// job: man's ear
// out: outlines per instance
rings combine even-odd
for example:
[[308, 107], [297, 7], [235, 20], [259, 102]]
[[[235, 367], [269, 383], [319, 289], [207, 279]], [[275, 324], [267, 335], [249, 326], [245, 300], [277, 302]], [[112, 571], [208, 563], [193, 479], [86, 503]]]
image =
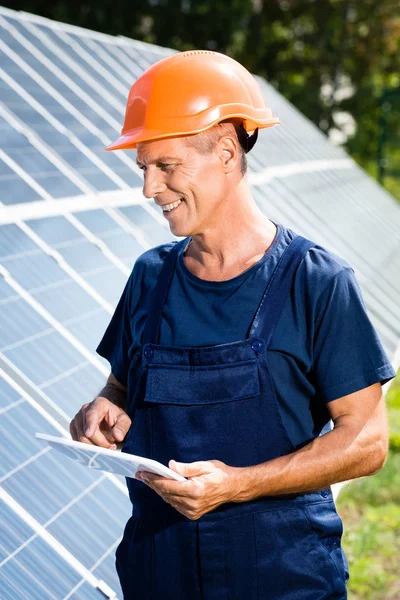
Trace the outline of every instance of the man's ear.
[[223, 170], [227, 174], [233, 172], [237, 167], [240, 159], [239, 154], [239, 150], [237, 141], [230, 135], [226, 135], [221, 137], [218, 141], [217, 150], [218, 154]]

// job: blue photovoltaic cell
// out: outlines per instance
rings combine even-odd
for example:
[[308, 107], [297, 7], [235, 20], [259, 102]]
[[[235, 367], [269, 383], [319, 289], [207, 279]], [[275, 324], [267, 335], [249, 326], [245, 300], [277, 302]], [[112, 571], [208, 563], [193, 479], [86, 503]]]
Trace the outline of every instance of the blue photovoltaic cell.
[[27, 65], [34, 69], [37, 74], [41, 77], [64, 97], [68, 99], [74, 106], [82, 112], [89, 112], [93, 113], [93, 119], [100, 128], [103, 123], [110, 123], [111, 119], [109, 121], [106, 116], [102, 116], [91, 107], [90, 107], [85, 99], [79, 95], [79, 91], [72, 91], [70, 86], [59, 78], [55, 71], [45, 65], [36, 55], [32, 53], [16, 40], [11, 33], [5, 29], [2, 28], [1, 35], [5, 43], [14, 50], [17, 55], [25, 61]]
[[130, 258], [133, 264], [134, 260], [145, 250], [134, 237], [122, 229], [121, 226], [103, 211], [98, 210], [77, 213], [77, 218], [93, 233], [102, 240], [113, 253], [121, 258]]
[[[0, 117], [0, 122], [1, 130], [5, 135], [5, 141], [2, 145], [4, 151], [10, 159], [45, 190], [49, 194], [56, 198], [61, 197], [78, 195], [82, 193], [80, 189], [75, 185], [47, 158], [36, 148], [30, 143], [28, 139]], [[22, 199], [19, 195], [15, 203], [31, 201], [37, 199], [38, 193], [28, 192], [26, 199]], [[5, 193], [8, 197], [7, 204], [11, 204], [14, 194], [14, 190], [12, 193]], [[21, 191], [17, 189], [15, 193], [20, 195]], [[9, 187], [10, 192], [13, 188]]]
[[[28, 221], [29, 226], [43, 239], [63, 256], [67, 262], [71, 266], [107, 301], [116, 302], [122, 290], [127, 278], [126, 274], [115, 266], [111, 261], [98, 247], [94, 245], [71, 223], [63, 217], [54, 217], [50, 218]], [[115, 255], [128, 260], [129, 264], [133, 264], [136, 257], [144, 250], [132, 236], [123, 230], [112, 218], [107, 215], [109, 226], [103, 231], [97, 232], [93, 225], [101, 211], [89, 211], [86, 219], [81, 217], [82, 213], [76, 213], [75, 217], [91, 232], [104, 242]], [[94, 310], [93, 315], [99, 314], [104, 321], [100, 307]], [[98, 335], [98, 329], [93, 330]]]
[[[28, 42], [34, 45], [38, 53], [40, 53], [54, 65], [54, 71], [57, 75], [57, 68], [76, 85], [82, 93], [87, 95], [99, 106], [105, 109], [113, 118], [118, 119], [123, 115], [122, 111], [115, 107], [115, 102], [121, 102], [114, 97], [112, 89], [104, 90], [106, 94], [101, 94], [94, 89], [87, 81], [88, 72], [79, 74], [74, 70], [71, 61], [73, 61], [71, 48], [67, 55], [63, 51], [63, 57], [68, 56], [68, 60], [64, 61], [38, 37], [32, 33], [15, 19], [7, 19], [12, 28], [17, 30], [24, 38]], [[38, 60], [41, 61], [38, 55]], [[44, 31], [41, 32], [46, 35]]]
[[[101, 67], [107, 70], [107, 73], [111, 75], [109, 66], [102, 65], [95, 54], [89, 51], [82, 42], [77, 38], [64, 33], [56, 32], [45, 26], [35, 25], [35, 29], [44, 35], [76, 65], [82, 69], [91, 77], [113, 98], [115, 102], [122, 106], [122, 113], [116, 109], [116, 118], [123, 116], [123, 112], [126, 102], [126, 96], [129, 91], [129, 86], [122, 81], [118, 80], [119, 85], [125, 87], [123, 92], [118, 88], [110, 85], [110, 80], [102, 70]], [[90, 58], [96, 62], [99, 68], [92, 66], [91, 62], [85, 59], [83, 55], [84, 49], [88, 53]], [[69, 43], [63, 39], [63, 36], [72, 43]], [[114, 73], [114, 77], [117, 78]]]
[[[115, 548], [112, 553], [109, 554], [93, 572], [96, 577], [105, 581], [115, 590], [119, 590], [120, 586], [118, 577], [115, 566]], [[122, 600], [122, 592], [119, 598]], [[122, 532], [121, 535], [122, 538]]]
[[[0, 432], [3, 443], [3, 461], [0, 476], [1, 485], [16, 503], [22, 507], [66, 548], [74, 554], [77, 543], [77, 530], [90, 544], [88, 551], [77, 556], [89, 570], [98, 562], [97, 572], [110, 573], [110, 560], [103, 566], [103, 560], [109, 559], [118, 543], [129, 514], [129, 500], [100, 471], [92, 471], [58, 454], [33, 436], [36, 431], [60, 435], [41, 414], [4, 381], [0, 381], [0, 396], [3, 409]], [[3, 583], [2, 588], [11, 594], [19, 590], [20, 595], [14, 597], [23, 598], [22, 592], [28, 581], [30, 590], [26, 597], [31, 599], [31, 585], [34, 594], [45, 594], [48, 587], [49, 597], [62, 598], [80, 583], [81, 577], [65, 563], [11, 508], [2, 503], [0, 507], [0, 519], [1, 529], [4, 534], [0, 543], [0, 561], [13, 552], [13, 560], [0, 567], [0, 579]], [[56, 576], [59, 569], [62, 573], [57, 578], [57, 588], [51, 585], [51, 575]], [[113, 583], [119, 585], [114, 572]], [[100, 537], [94, 536], [97, 530]]]
[[[18, 549], [22, 544], [27, 542], [34, 534], [32, 528], [30, 527], [7, 506], [5, 502], [0, 502], [0, 521], [2, 534], [0, 540], [0, 560], [1, 562]], [[0, 578], [1, 576], [2, 570], [0, 566]]]
[[[0, 313], [0, 328], [4, 333], [1, 340], [0, 351], [10, 360], [35, 384], [39, 386], [72, 418], [75, 413], [84, 402], [91, 401], [98, 391], [104, 386], [105, 376], [82, 355], [57, 331], [21, 298], [17, 297], [13, 300], [4, 304]], [[104, 330], [105, 324], [98, 333], [98, 344]], [[94, 332], [92, 338], [97, 338]]]
[[40, 200], [40, 194], [36, 191], [16, 174], [14, 170], [4, 163], [0, 157], [0, 190], [1, 202], [7, 205], [29, 202]]
[[47, 599], [58, 600], [65, 597], [68, 592], [80, 581], [80, 575], [75, 571], [41, 539], [36, 537], [14, 557], [12, 561], [5, 563], [0, 570], [0, 583], [2, 590], [2, 599], [17, 600], [43, 600]]
[[[150, 239], [153, 246], [161, 244], [176, 238], [172, 236], [172, 235], [168, 227], [164, 227], [160, 224], [146, 211], [139, 205], [133, 205], [135, 206], [120, 207], [120, 211], [125, 215], [138, 227], [143, 231], [148, 239]], [[161, 217], [162, 215], [161, 209], [155, 206], [155, 209], [160, 211]]]

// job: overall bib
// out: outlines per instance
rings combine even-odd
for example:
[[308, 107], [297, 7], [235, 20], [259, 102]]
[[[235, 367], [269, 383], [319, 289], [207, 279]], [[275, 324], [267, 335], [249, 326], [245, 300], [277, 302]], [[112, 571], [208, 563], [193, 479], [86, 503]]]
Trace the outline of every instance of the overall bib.
[[[197, 520], [190, 520], [160, 498], [151, 488], [133, 478], [126, 478], [133, 509], [116, 552], [116, 565], [125, 600], [345, 600], [348, 575], [346, 559], [341, 547], [342, 522], [337, 513], [330, 488], [312, 492], [261, 498], [243, 503], [225, 503]], [[178, 253], [188, 243], [189, 238], [176, 242], [168, 254], [151, 295], [141, 348], [132, 358], [128, 376], [128, 412], [132, 420], [122, 451], [151, 458], [167, 465], [171, 458], [181, 462], [218, 459], [231, 466], [243, 467], [259, 464], [295, 451], [283, 424], [268, 364], [267, 349], [284, 304], [288, 299], [295, 271], [306, 253], [315, 243], [297, 235], [287, 246], [266, 285], [264, 292], [245, 339], [223, 344], [193, 347], [174, 347], [158, 344], [162, 312]]]

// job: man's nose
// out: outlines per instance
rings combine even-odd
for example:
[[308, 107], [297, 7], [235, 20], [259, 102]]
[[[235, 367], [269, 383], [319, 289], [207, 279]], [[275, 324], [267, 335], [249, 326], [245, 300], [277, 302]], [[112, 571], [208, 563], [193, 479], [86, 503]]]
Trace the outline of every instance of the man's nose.
[[144, 175], [143, 191], [143, 195], [147, 198], [152, 198], [166, 190], [166, 185], [163, 180], [163, 174], [156, 168], [148, 167]]

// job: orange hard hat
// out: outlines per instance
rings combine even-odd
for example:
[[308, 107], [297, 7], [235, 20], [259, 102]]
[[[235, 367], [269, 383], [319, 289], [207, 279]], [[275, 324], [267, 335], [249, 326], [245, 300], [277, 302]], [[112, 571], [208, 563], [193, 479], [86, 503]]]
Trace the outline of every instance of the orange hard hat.
[[[273, 116], [271, 109], [267, 106], [258, 83], [248, 70], [235, 60], [223, 54], [210, 51], [197, 50], [177, 53], [160, 60], [147, 69], [131, 87], [128, 98], [123, 129], [119, 138], [105, 148], [106, 150], [133, 149], [138, 142], [194, 134], [208, 129], [222, 121], [234, 118], [240, 120], [246, 139], [254, 141], [247, 145], [246, 151], [250, 150], [256, 140], [258, 128], [266, 128], [280, 123], [279, 119]], [[249, 136], [247, 132], [255, 131], [256, 135]]]

